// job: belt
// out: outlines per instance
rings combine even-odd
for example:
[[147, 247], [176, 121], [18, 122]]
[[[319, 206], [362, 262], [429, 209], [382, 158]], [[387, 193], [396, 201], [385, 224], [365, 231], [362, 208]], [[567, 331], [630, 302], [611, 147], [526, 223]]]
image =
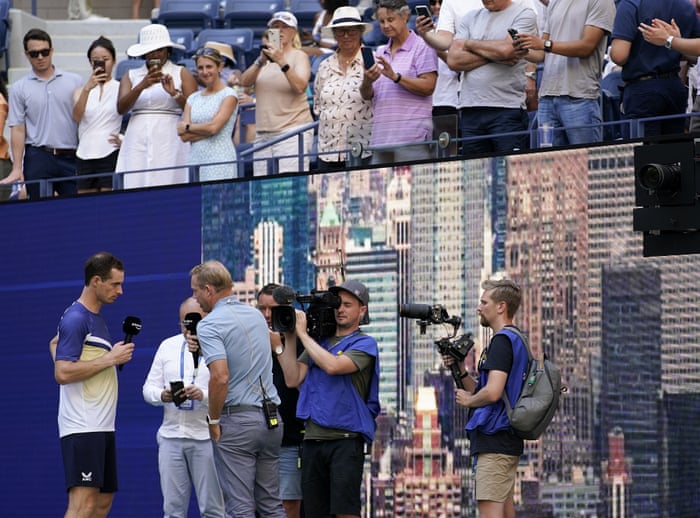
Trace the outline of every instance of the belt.
[[75, 156], [77, 150], [73, 149], [62, 149], [54, 148], [46, 146], [31, 146], [51, 154], [55, 156], [61, 155], [62, 156]]
[[676, 77], [679, 77], [677, 72], [669, 72], [665, 73], [655, 73], [643, 75], [625, 82], [630, 83], [634, 83], [647, 80], [654, 79], [668, 79]]
[[261, 411], [262, 407], [251, 405], [233, 405], [231, 406], [225, 406], [222, 410], [221, 415], [230, 415], [246, 411]]

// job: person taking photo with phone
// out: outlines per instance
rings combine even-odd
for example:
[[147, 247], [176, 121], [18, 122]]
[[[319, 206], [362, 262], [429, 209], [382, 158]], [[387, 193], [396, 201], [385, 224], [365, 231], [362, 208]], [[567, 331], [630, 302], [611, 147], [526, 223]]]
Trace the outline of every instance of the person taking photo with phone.
[[[131, 188], [184, 183], [188, 180], [187, 158], [190, 144], [182, 141], [177, 134], [177, 125], [182, 115], [186, 100], [197, 88], [197, 82], [187, 68], [173, 63], [169, 58], [172, 47], [184, 50], [184, 46], [172, 42], [167, 27], [159, 24], [152, 24], [141, 28], [139, 36], [139, 42], [129, 47], [126, 53], [131, 57], [143, 58], [145, 62], [142, 67], [130, 70], [121, 80], [117, 107], [120, 114], [132, 112], [124, 137], [117, 165], [118, 172], [135, 171], [140, 172], [125, 175], [124, 188]], [[175, 167], [170, 170], [153, 170], [167, 167]]]
[[[88, 60], [92, 69], [92, 73], [84, 85], [73, 92], [73, 118], [78, 124], [78, 147], [76, 153], [77, 175], [89, 175], [99, 173], [110, 173], [115, 171], [119, 148], [119, 136], [123, 117], [117, 110], [119, 82], [112, 78], [112, 71], [116, 61], [116, 52], [112, 41], [101, 36], [89, 45], [87, 53]], [[112, 189], [112, 178], [110, 174], [101, 177], [78, 179], [78, 193], [107, 191]]]
[[360, 143], [363, 148], [362, 155], [363, 163], [369, 162], [370, 153], [368, 149], [372, 126], [373, 110], [372, 101], [363, 98], [359, 91], [365, 69], [373, 65], [372, 49], [362, 48], [362, 36], [371, 30], [371, 25], [363, 22], [358, 10], [354, 7], [345, 6], [337, 8], [330, 23], [321, 30], [327, 33], [331, 33], [338, 43], [338, 48], [332, 56], [321, 63], [314, 84], [314, 98], [313, 109], [319, 121], [318, 136], [318, 171], [336, 170], [345, 168], [347, 151], [350, 146]]
[[[306, 92], [311, 74], [310, 62], [307, 54], [300, 50], [301, 45], [296, 17], [287, 10], [274, 13], [268, 23], [267, 35], [263, 40], [261, 55], [242, 74], [240, 83], [244, 87], [254, 87], [256, 98], [256, 146], [269, 142], [283, 135], [313, 122]], [[254, 176], [260, 176], [277, 172], [292, 172], [309, 171], [309, 156], [313, 143], [313, 129], [308, 129], [298, 136], [293, 136], [254, 153]], [[303, 138], [304, 157], [300, 167], [298, 138]], [[276, 165], [267, 159], [278, 160]], [[285, 157], [277, 159], [272, 157]]]
[[378, 0], [375, 15], [383, 34], [389, 38], [388, 43], [377, 50], [375, 65], [366, 70], [360, 89], [363, 98], [374, 102], [374, 120], [371, 143], [375, 149], [372, 162], [376, 164], [422, 159], [430, 157], [430, 148], [426, 141], [432, 140], [432, 98], [437, 78], [437, 57], [435, 52], [408, 27], [411, 11], [405, 0]]

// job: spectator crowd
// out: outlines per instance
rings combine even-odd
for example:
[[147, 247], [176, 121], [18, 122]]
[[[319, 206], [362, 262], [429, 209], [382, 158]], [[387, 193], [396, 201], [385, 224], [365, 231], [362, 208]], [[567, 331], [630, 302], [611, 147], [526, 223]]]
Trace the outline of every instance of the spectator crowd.
[[[640, 3], [636, 0], [428, 0], [425, 6], [403, 0], [350, 3], [344, 0], [321, 0], [312, 27], [302, 27], [292, 11], [274, 12], [254, 52], [239, 68], [231, 45], [210, 40], [185, 59], [175, 59], [188, 49], [172, 40], [166, 26], [154, 23], [143, 28], [127, 55], [144, 63], [115, 80], [116, 58], [113, 42], [103, 36], [93, 42], [86, 53], [91, 73], [87, 81], [54, 66], [51, 36], [38, 28], [26, 32], [22, 43], [32, 71], [11, 85], [9, 98], [0, 84], [1, 121], [9, 127], [10, 142], [0, 141], [0, 199], [62, 195], [112, 189], [112, 171], [119, 172], [125, 188], [236, 178], [243, 170], [238, 144], [253, 145], [253, 165], [248, 174], [261, 175], [312, 170], [329, 171], [356, 165], [427, 159], [436, 155], [438, 135], [450, 134], [450, 152], [466, 156], [522, 150], [531, 146], [588, 144], [630, 135], [624, 130], [610, 130], [609, 121], [674, 116], [642, 123], [640, 137], [694, 130], [694, 118], [688, 128], [685, 112], [694, 111], [697, 76], [693, 63], [700, 50], [700, 25], [695, 2], [687, 0]], [[242, 124], [241, 113], [254, 102], [255, 124]]]

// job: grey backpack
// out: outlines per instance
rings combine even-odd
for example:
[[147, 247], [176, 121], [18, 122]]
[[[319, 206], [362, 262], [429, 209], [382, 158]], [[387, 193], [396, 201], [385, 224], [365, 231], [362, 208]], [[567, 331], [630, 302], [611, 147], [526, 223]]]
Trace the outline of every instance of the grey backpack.
[[522, 387], [520, 395], [514, 405], [511, 405], [505, 390], [502, 396], [511, 425], [516, 434], [523, 439], [534, 440], [539, 438], [552, 420], [557, 409], [562, 388], [560, 371], [556, 365], [544, 357], [543, 351], [538, 358], [534, 358], [532, 354], [527, 340], [521, 332], [513, 327], [507, 329], [520, 337], [527, 351], [529, 360], [527, 372]]

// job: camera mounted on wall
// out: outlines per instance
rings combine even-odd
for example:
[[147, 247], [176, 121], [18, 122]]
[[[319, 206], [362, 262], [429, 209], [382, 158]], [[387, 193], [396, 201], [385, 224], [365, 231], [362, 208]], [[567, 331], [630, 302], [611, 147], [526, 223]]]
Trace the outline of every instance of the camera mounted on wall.
[[336, 329], [335, 310], [340, 307], [340, 298], [335, 294], [329, 291], [313, 290], [308, 294], [298, 294], [290, 286], [278, 286], [272, 293], [273, 298], [279, 305], [272, 308], [271, 313], [271, 320], [272, 330], [281, 333], [294, 331], [296, 324], [296, 311], [293, 305], [295, 301], [300, 305], [306, 314], [307, 322], [307, 331], [311, 337], [317, 340], [334, 336]]
[[458, 363], [462, 363], [474, 345], [473, 336], [470, 332], [457, 336], [457, 332], [462, 323], [461, 317], [457, 316], [450, 317], [445, 307], [441, 305], [411, 304], [401, 304], [399, 308], [399, 316], [406, 318], [417, 319], [421, 334], [425, 334], [427, 326], [435, 324], [445, 324], [453, 326], [452, 332], [445, 337], [439, 339], [434, 342], [440, 354], [452, 357], [455, 361], [450, 366], [451, 373], [456, 385], [460, 390], [464, 388]]

